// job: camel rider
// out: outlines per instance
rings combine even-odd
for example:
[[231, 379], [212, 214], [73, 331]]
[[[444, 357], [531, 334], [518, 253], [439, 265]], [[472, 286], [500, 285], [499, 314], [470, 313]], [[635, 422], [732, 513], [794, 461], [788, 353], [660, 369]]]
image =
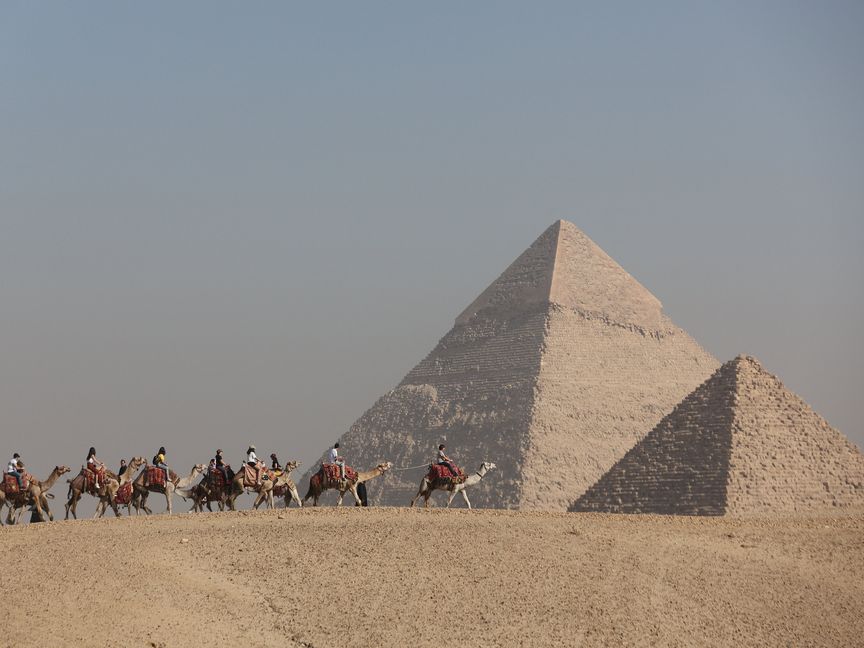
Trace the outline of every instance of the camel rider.
[[214, 458], [215, 465], [215, 469], [221, 473], [223, 477], [223, 482], [226, 484], [230, 483], [227, 467], [224, 462], [224, 461], [221, 449], [218, 449]]
[[101, 487], [99, 483], [99, 477], [103, 472], [105, 468], [104, 464], [96, 458], [96, 452], [94, 447], [91, 447], [88, 452], [86, 463], [86, 467], [95, 475], [94, 486], [95, 490], [99, 491]]
[[154, 456], [153, 461], [154, 466], [162, 469], [165, 475], [165, 480], [166, 484], [170, 479], [169, 474], [169, 467], [166, 462], [166, 451], [164, 447], [160, 447], [158, 453]]
[[281, 471], [282, 468], [275, 453], [271, 453], [270, 457], [271, 459], [271, 469], [274, 471]]
[[458, 476], [458, 473], [452, 460], [446, 455], [445, 451], [446, 445], [441, 443], [438, 447], [437, 460], [438, 465], [443, 465], [447, 467], [450, 471], [453, 477]]
[[23, 486], [23, 471], [19, 469], [19, 464], [23, 465], [20, 459], [20, 456], [17, 452], [13, 454], [13, 458], [8, 462], [6, 473], [15, 476], [18, 483], [19, 491]]
[[256, 449], [254, 445], [250, 445], [247, 451], [247, 465], [255, 469], [256, 481], [256, 485], [261, 485], [261, 469], [263, 462], [256, 456]]
[[345, 465], [344, 458], [339, 455], [339, 449], [340, 445], [337, 441], [329, 451], [328, 456], [329, 463], [339, 465], [340, 473], [340, 479], [345, 480]]
[[117, 474], [119, 479], [127, 470], [128, 467], [125, 459], [121, 459], [120, 466], [120, 467]]

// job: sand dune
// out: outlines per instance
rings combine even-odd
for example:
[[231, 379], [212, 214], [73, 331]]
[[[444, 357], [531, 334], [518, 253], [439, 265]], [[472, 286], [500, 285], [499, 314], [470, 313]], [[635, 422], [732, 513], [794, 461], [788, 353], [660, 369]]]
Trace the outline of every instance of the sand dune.
[[[864, 511], [840, 517], [698, 518], [451, 510], [323, 508], [52, 523], [0, 530], [7, 580], [5, 639], [12, 646], [221, 646], [241, 642], [259, 646], [380, 646], [717, 645], [860, 645], [864, 630]], [[8, 583], [15, 574], [27, 584], [19, 596], [12, 595]]]

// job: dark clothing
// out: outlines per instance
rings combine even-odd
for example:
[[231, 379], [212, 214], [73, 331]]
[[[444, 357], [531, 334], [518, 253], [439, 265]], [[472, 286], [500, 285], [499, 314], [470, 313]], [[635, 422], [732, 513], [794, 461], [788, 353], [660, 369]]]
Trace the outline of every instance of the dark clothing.
[[126, 471], [128, 467], [127, 465], [122, 465], [119, 470], [117, 474], [118, 474], [118, 477], [122, 476]]
[[454, 477], [458, 476], [458, 473], [455, 467], [452, 463], [453, 462], [446, 461], [442, 461], [437, 464], [447, 466], [451, 473]]

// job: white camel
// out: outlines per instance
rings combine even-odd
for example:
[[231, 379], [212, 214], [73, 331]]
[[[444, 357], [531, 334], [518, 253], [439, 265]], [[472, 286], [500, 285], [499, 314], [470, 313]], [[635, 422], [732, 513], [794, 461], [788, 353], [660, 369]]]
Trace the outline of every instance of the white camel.
[[461, 494], [468, 508], [471, 509], [471, 504], [467, 496], [466, 489], [480, 482], [489, 470], [496, 468], [496, 463], [484, 462], [474, 474], [469, 476], [462, 483], [454, 483], [450, 478], [430, 480], [428, 474], [423, 477], [418, 492], [411, 501], [410, 506], [413, 507], [416, 501], [420, 496], [424, 496], [424, 507], [428, 507], [429, 498], [435, 490], [445, 490], [450, 492], [446, 507], [449, 508], [454, 498], [457, 494]]

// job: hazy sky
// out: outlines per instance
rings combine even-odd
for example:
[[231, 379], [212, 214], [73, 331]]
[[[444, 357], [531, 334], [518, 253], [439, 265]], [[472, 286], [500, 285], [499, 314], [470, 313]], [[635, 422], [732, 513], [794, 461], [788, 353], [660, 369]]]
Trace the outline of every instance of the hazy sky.
[[59, 462], [79, 467], [90, 444], [111, 463], [167, 445], [171, 463], [184, 470], [221, 446], [235, 463], [249, 444], [309, 463], [432, 348], [460, 311], [556, 218], [572, 220], [661, 300], [672, 318], [722, 361], [744, 352], [754, 355], [860, 446], [864, 443], [859, 407], [864, 393], [864, 4], [857, 2], [687, 2], [670, 3], [437, 2], [433, 3], [5, 2], [0, 10], [0, 453], [19, 451], [40, 474]]

